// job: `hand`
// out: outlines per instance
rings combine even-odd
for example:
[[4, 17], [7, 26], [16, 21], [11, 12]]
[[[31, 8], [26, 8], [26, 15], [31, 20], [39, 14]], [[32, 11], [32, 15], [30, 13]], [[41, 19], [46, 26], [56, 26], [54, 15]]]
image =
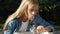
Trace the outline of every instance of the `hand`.
[[37, 28], [37, 32], [44, 32], [45, 31], [44, 26], [38, 26]]
[[36, 31], [39, 32], [50, 32], [52, 30], [48, 28], [44, 28], [46, 27], [40, 25], [40, 26], [37, 27]]

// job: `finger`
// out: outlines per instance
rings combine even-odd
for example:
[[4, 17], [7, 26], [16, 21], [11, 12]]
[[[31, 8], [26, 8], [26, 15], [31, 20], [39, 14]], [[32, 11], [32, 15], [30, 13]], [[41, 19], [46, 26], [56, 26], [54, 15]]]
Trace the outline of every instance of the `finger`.
[[43, 29], [45, 27], [41, 26], [38, 26], [37, 29]]

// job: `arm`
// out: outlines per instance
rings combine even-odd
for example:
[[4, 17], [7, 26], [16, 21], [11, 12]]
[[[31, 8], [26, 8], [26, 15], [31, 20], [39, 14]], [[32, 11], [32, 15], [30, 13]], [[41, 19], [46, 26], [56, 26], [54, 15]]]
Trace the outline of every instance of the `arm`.
[[43, 26], [45, 27], [43, 28], [47, 28], [45, 29], [50, 31], [50, 30], [54, 31], [54, 27], [46, 21], [43, 19], [38, 15], [36, 17], [37, 24], [38, 23]]
[[12, 20], [10, 21], [9, 21], [8, 25], [7, 30], [4, 31], [4, 34], [13, 34], [14, 30], [14, 29], [16, 25], [14, 24], [15, 22], [16, 21]]

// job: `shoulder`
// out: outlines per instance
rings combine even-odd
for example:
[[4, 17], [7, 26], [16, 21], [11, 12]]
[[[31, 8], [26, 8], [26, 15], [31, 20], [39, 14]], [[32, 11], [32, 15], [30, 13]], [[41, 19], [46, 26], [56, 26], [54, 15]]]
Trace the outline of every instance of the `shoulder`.
[[9, 21], [8, 25], [14, 25], [18, 24], [21, 20], [18, 18], [16, 18], [14, 19], [10, 21]]
[[43, 18], [39, 15], [36, 15], [34, 19], [34, 20], [38, 21], [42, 19]]
[[42, 18], [39, 14], [35, 16], [35, 19], [41, 19]]

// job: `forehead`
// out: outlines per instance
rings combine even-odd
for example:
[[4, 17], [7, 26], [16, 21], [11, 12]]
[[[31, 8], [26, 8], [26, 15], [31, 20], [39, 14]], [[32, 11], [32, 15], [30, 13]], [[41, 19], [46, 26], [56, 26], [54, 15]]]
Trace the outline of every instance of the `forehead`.
[[38, 9], [38, 5], [36, 4], [29, 4], [28, 6], [28, 10], [29, 9], [33, 8]]

